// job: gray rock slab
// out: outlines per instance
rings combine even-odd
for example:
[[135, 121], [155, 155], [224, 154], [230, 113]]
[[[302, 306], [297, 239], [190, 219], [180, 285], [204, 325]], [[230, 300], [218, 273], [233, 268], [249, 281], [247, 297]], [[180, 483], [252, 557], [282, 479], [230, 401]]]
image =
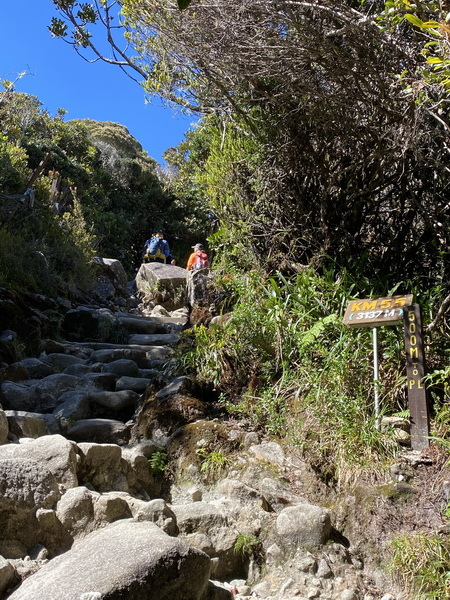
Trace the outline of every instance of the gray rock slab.
[[136, 334], [130, 337], [129, 340], [130, 344], [147, 345], [155, 346], [162, 345], [174, 345], [179, 341], [180, 337], [178, 334], [172, 333], [166, 334], [155, 334], [151, 335], [141, 334]]
[[151, 383], [152, 379], [144, 377], [133, 377], [123, 376], [118, 379], [116, 383], [116, 391], [131, 390], [141, 395]]
[[6, 410], [5, 413], [8, 421], [9, 431], [18, 438], [37, 438], [44, 436], [48, 433], [47, 424], [42, 414], [23, 411]]
[[76, 421], [88, 418], [90, 414], [90, 406], [88, 392], [84, 390], [80, 391], [73, 391], [67, 392], [61, 396], [59, 400], [61, 403], [54, 409], [53, 414], [59, 421], [63, 420], [68, 421]]
[[92, 372], [92, 365], [89, 365], [82, 363], [78, 364], [74, 364], [69, 366], [65, 368], [63, 372], [66, 374], [81, 377], [84, 375]]
[[280, 541], [285, 548], [291, 550], [301, 546], [314, 549], [319, 548], [328, 541], [331, 530], [331, 524], [330, 515], [328, 511], [320, 507], [305, 503], [295, 506], [286, 508], [279, 513], [276, 522], [276, 530], [279, 536]]
[[148, 263], [146, 264], [142, 264], [136, 276], [136, 286], [138, 291], [146, 291], [149, 283], [157, 284], [168, 283], [174, 286], [185, 286], [187, 281], [188, 271], [183, 268], [171, 265], [166, 265], [159, 263]]
[[123, 376], [138, 377], [139, 373], [139, 369], [138, 366], [134, 360], [126, 359], [119, 359], [106, 363], [103, 370], [106, 373], [112, 373], [118, 376]]
[[150, 365], [152, 361], [159, 360], [163, 360], [169, 356], [173, 353], [172, 349], [166, 346], [153, 346], [147, 348], [146, 355], [147, 359]]
[[110, 348], [102, 348], [95, 351], [91, 354], [90, 360], [91, 362], [108, 363], [118, 360], [124, 359], [133, 360], [137, 364], [139, 368], [148, 368], [148, 362], [147, 353], [150, 349], [148, 347], [144, 346], [138, 348], [127, 346], [116, 347]]
[[122, 264], [119, 260], [115, 259], [100, 257], [94, 257], [93, 261], [96, 266], [99, 273], [107, 279], [118, 293], [123, 293], [126, 289], [128, 281], [126, 272]]
[[[95, 372], [87, 373], [83, 378], [83, 384], [87, 387], [94, 387], [98, 389], [109, 391], [115, 391], [116, 383], [118, 376], [113, 373]], [[101, 365], [103, 369], [104, 365]]]
[[45, 356], [41, 358], [42, 362], [48, 365], [52, 368], [54, 372], [61, 372], [65, 370], [68, 366], [83, 364], [84, 360], [81, 358], [70, 354], [60, 353], [53, 353]]
[[217, 488], [221, 495], [225, 496], [228, 498], [243, 504], [249, 504], [256, 505], [257, 508], [261, 508], [268, 511], [268, 504], [260, 491], [250, 487], [238, 480], [225, 478], [218, 483]]
[[107, 408], [113, 411], [119, 411], [134, 405], [140, 397], [138, 393], [131, 390], [121, 390], [123, 391], [111, 392], [107, 391], [93, 392], [89, 393], [89, 399], [90, 403], [94, 403]]
[[249, 452], [255, 456], [258, 460], [264, 462], [277, 466], [283, 466], [285, 462], [285, 454], [281, 446], [275, 442], [264, 442], [264, 443], [250, 447]]
[[45, 466], [53, 475], [64, 490], [78, 485], [77, 474], [76, 476], [77, 462], [75, 445], [60, 435], [49, 435], [33, 440], [28, 440], [24, 443], [18, 444], [9, 444], [0, 446], [0, 459], [13, 458], [20, 458], [34, 460]]
[[29, 377], [33, 379], [41, 379], [56, 372], [55, 370], [51, 365], [40, 360], [36, 358], [24, 358], [21, 362], [26, 368], [29, 374]]
[[112, 600], [147, 600], [154, 598], [160, 600], [200, 600], [208, 583], [210, 562], [206, 554], [190, 547], [176, 538], [170, 537], [153, 523], [121, 520], [93, 533], [77, 543], [71, 550], [47, 563], [35, 574], [27, 578], [18, 589], [10, 596], [9, 600], [73, 600], [101, 598]]
[[79, 480], [86, 484], [88, 483], [99, 492], [106, 492], [115, 489], [128, 490], [128, 484], [125, 476], [123, 472], [126, 466], [121, 459], [122, 455], [121, 448], [117, 445], [104, 443], [100, 444], [92, 443], [79, 443], [80, 460], [78, 467]]
[[73, 538], [84, 537], [94, 530], [94, 503], [101, 495], [83, 486], [79, 486], [70, 489], [62, 496], [57, 505], [56, 511], [56, 515], [59, 521], [70, 534]]
[[142, 334], [154, 334], [158, 330], [159, 324], [153, 319], [145, 317], [133, 317], [119, 316], [118, 319], [119, 324], [131, 333]]
[[111, 443], [121, 445], [128, 443], [130, 436], [130, 425], [117, 420], [105, 419], [87, 419], [79, 421], [69, 428], [67, 435], [68, 439], [79, 442]]
[[13, 410], [32, 411], [35, 409], [37, 399], [34, 387], [36, 383], [36, 380], [32, 380], [22, 383], [16, 383], [9, 381], [2, 383], [0, 387], [0, 401], [3, 407]]
[[[143, 264], [136, 275], [136, 285], [138, 295], [143, 298], [144, 305], [160, 305], [169, 310], [175, 310], [181, 308], [185, 305], [185, 296], [187, 271], [179, 267], [155, 263]], [[149, 316], [154, 316], [154, 310]]]
[[37, 412], [46, 412], [51, 411], [57, 406], [59, 398], [63, 393], [69, 390], [74, 390], [83, 385], [83, 379], [75, 376], [62, 373], [57, 373], [46, 377], [41, 380], [36, 384], [35, 389], [36, 396], [38, 400], [35, 410]]
[[175, 378], [171, 381], [163, 388], [157, 392], [156, 397], [159, 400], [172, 396], [176, 394], [181, 394], [191, 392], [194, 386], [192, 381], [189, 377], [185, 376], [180, 376]]
[[172, 509], [176, 516], [178, 526], [181, 533], [188, 534], [195, 532], [204, 533], [209, 533], [213, 528], [216, 529], [230, 525], [227, 518], [216, 506], [206, 502], [201, 501], [190, 503], [177, 505], [173, 505]]
[[155, 523], [164, 531], [169, 535], [176, 537], [179, 533], [175, 515], [171, 509], [163, 499], [156, 499], [149, 501], [144, 501], [133, 497], [127, 494], [121, 493], [121, 497], [125, 499], [129, 506], [134, 519], [138, 521], [150, 521]]
[[56, 505], [60, 495], [56, 479], [46, 466], [36, 461], [25, 458], [5, 458], [0, 460], [0, 509], [7, 510], [21, 508], [34, 510], [36, 508], [51, 508]]

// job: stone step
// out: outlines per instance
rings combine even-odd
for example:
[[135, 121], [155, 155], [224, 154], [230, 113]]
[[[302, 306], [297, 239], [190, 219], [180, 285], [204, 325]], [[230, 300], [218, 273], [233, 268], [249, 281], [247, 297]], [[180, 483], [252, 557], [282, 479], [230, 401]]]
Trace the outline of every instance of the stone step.
[[175, 344], [179, 341], [180, 337], [179, 335], [174, 333], [168, 334], [138, 334], [132, 335], [129, 339], [129, 344], [140, 345], [158, 346], [163, 345], [171, 345]]

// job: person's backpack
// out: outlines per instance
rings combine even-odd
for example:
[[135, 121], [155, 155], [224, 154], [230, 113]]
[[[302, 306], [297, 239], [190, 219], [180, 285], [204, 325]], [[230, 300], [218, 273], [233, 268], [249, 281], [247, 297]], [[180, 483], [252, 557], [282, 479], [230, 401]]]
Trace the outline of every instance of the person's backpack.
[[206, 253], [202, 251], [197, 251], [196, 254], [196, 258], [192, 268], [193, 269], [197, 270], [198, 269], [208, 268], [209, 266], [209, 262], [208, 257]]
[[164, 245], [162, 239], [156, 236], [151, 238], [146, 251], [146, 258], [160, 258], [166, 261], [166, 256], [163, 251]]

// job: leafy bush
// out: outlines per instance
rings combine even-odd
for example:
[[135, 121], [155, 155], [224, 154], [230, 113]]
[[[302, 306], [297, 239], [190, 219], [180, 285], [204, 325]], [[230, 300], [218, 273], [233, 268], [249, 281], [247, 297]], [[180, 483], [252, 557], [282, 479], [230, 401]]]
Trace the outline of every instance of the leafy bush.
[[157, 475], [161, 475], [167, 470], [168, 466], [168, 462], [169, 458], [167, 453], [163, 451], [155, 451], [151, 456], [148, 461], [152, 474]]
[[[350, 282], [335, 281], [330, 274], [320, 276], [311, 269], [304, 271], [291, 279], [280, 276], [266, 278], [256, 271], [239, 276], [234, 272], [234, 287], [239, 296], [229, 320], [221, 327], [197, 327], [194, 333], [196, 346], [184, 357], [184, 368], [196, 370], [199, 378], [213, 383], [220, 390], [223, 405], [231, 413], [247, 420], [271, 434], [286, 438], [297, 445], [313, 464], [319, 464], [324, 477], [334, 477], [343, 482], [356, 469], [374, 467], [397, 449], [391, 432], [378, 429], [373, 407], [372, 342], [369, 330], [350, 329], [342, 324], [342, 314], [349, 298]], [[381, 381], [386, 372], [388, 384], [379, 390], [383, 412], [395, 412], [404, 407], [400, 404], [405, 392], [399, 383], [402, 379], [401, 328], [384, 328], [380, 341], [380, 353], [384, 354]]]
[[246, 559], [253, 558], [253, 557], [257, 558], [262, 550], [262, 544], [258, 537], [252, 534], [239, 534], [236, 540], [234, 547], [234, 553], [239, 555]]
[[224, 468], [229, 462], [229, 460], [225, 454], [220, 450], [209, 450], [204, 447], [199, 447], [196, 452], [201, 460], [201, 466], [200, 468], [201, 472], [214, 479], [218, 477]]

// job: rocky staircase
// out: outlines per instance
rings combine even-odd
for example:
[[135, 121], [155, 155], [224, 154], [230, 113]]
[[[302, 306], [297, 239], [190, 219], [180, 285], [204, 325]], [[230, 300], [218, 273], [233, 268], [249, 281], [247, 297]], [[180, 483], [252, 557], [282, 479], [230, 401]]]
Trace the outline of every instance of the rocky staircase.
[[[268, 441], [235, 422], [218, 418], [216, 397], [211, 389], [205, 393], [192, 379], [183, 375], [173, 376], [174, 352], [187, 317], [186, 311], [177, 309], [170, 313], [158, 306], [127, 310], [88, 306], [67, 309], [63, 326], [65, 341], [44, 340], [39, 356], [10, 363], [1, 369], [0, 408], [0, 598], [15, 600], [217, 600], [233, 598], [347, 600], [375, 600], [375, 583], [365, 575], [362, 564], [341, 535], [337, 542], [331, 512], [308, 502], [308, 494], [320, 484], [304, 462], [292, 459], [276, 442]], [[394, 596], [384, 594], [383, 600], [394, 600]]]

